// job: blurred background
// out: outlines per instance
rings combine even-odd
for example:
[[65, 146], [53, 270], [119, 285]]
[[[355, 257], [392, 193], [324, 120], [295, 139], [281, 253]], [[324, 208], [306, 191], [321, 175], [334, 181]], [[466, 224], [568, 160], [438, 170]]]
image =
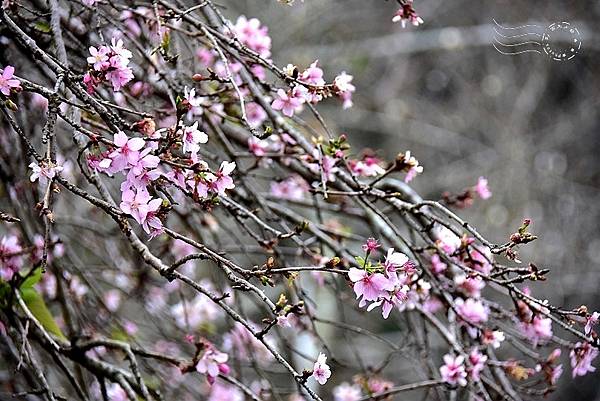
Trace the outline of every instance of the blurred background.
[[[552, 303], [577, 307], [582, 301], [592, 310], [600, 309], [598, 290], [600, 274], [600, 122], [599, 118], [600, 86], [600, 1], [454, 1], [415, 0], [414, 6], [425, 21], [424, 26], [404, 28], [390, 21], [398, 6], [394, 1], [374, 0], [298, 0], [290, 7], [271, 0], [238, 1], [224, 12], [232, 17], [239, 13], [258, 18], [268, 26], [273, 39], [273, 58], [277, 65], [296, 64], [302, 70], [317, 58], [329, 81], [343, 69], [353, 75], [357, 90], [352, 108], [343, 112], [336, 101], [325, 102], [319, 107], [329, 126], [338, 132], [347, 132], [355, 148], [371, 147], [388, 160], [409, 148], [425, 167], [425, 172], [411, 183], [425, 198], [440, 199], [443, 191], [457, 192], [476, 183], [478, 176], [488, 177], [494, 197], [460, 212], [493, 242], [502, 243], [527, 217], [533, 220], [532, 231], [541, 237], [538, 241], [521, 251], [522, 260], [550, 269], [551, 286], [542, 284], [532, 288], [534, 294], [550, 299]], [[569, 61], [559, 62], [534, 52], [504, 56], [493, 47], [494, 19], [505, 28], [533, 24], [525, 31], [540, 33], [553, 22], [567, 21], [580, 32], [582, 45], [577, 55]], [[563, 378], [552, 400], [600, 400], [599, 374], [574, 380]], [[529, 49], [542, 49], [530, 44]]]

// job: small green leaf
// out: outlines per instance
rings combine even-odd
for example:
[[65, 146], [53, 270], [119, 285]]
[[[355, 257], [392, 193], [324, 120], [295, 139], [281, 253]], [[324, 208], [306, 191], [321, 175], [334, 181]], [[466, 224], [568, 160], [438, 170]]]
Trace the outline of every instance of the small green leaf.
[[51, 26], [45, 21], [39, 21], [35, 23], [34, 27], [39, 31], [46, 33], [50, 33], [51, 31]]
[[365, 265], [365, 259], [361, 256], [355, 256], [355, 259], [359, 265], [364, 267]]
[[48, 309], [42, 296], [33, 288], [21, 288], [20, 291], [23, 300], [33, 315], [48, 332], [59, 338], [66, 340], [66, 338], [58, 326], [51, 313]]
[[41, 280], [43, 274], [42, 271], [41, 267], [39, 267], [34, 270], [34, 272], [29, 275], [23, 282], [20, 287], [22, 289], [27, 288], [31, 288]]

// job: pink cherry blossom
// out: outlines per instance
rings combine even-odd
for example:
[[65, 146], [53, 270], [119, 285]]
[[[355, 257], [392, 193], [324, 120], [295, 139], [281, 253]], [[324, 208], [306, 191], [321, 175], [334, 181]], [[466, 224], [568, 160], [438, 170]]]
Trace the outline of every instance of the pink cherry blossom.
[[410, 259], [404, 254], [400, 252], [396, 252], [394, 248], [389, 248], [383, 265], [387, 273], [394, 272], [399, 268], [405, 265]]
[[106, 77], [108, 81], [112, 84], [114, 91], [118, 91], [127, 83], [134, 78], [133, 72], [130, 68], [126, 68], [121, 66], [113, 70], [106, 72]]
[[196, 56], [202, 65], [209, 67], [212, 67], [216, 58], [218, 55], [214, 50], [205, 48], [206, 47], [201, 47], [196, 50]]
[[488, 345], [492, 345], [492, 347], [496, 349], [500, 347], [501, 343], [505, 340], [505, 336], [503, 332], [501, 331], [484, 330], [482, 336], [482, 340], [483, 344]]
[[467, 369], [468, 374], [470, 378], [474, 381], [478, 381], [480, 377], [480, 373], [482, 372], [485, 367], [485, 362], [487, 361], [488, 357], [480, 352], [477, 348], [473, 348], [468, 357], [470, 365]]
[[410, 288], [406, 285], [397, 285], [393, 290], [382, 296], [380, 300], [375, 302], [371, 303], [367, 309], [368, 312], [379, 306], [383, 307], [382, 308], [382, 318], [387, 319], [395, 306], [399, 307], [409, 300], [409, 294]]
[[[321, 86], [325, 85], [325, 81], [323, 78], [323, 70], [317, 66], [319, 60], [316, 60], [299, 76], [302, 81], [315, 86]], [[306, 100], [309, 102], [316, 103], [322, 100], [322, 95], [317, 91], [310, 91], [307, 93]]]
[[466, 301], [461, 298], [457, 298], [455, 302], [456, 309], [461, 318], [468, 323], [475, 324], [479, 324], [487, 321], [488, 317], [488, 310], [482, 302], [478, 300], [471, 298], [466, 299]]
[[463, 355], [454, 357], [450, 354], [446, 354], [443, 358], [445, 364], [440, 367], [440, 373], [443, 381], [451, 385], [458, 385], [463, 387], [467, 385], [467, 373], [465, 369], [464, 363], [464, 359]]
[[223, 373], [223, 371], [229, 371], [226, 363], [228, 359], [228, 355], [218, 350], [211, 344], [205, 344], [205, 350], [201, 357], [196, 365], [196, 371], [207, 376], [208, 380], [212, 384], [219, 373]]
[[2, 70], [0, 70], [1, 73], [0, 78], [0, 93], [6, 96], [10, 96], [11, 92], [15, 90], [20, 89], [20, 81], [14, 78], [14, 67], [9, 65]]
[[19, 271], [23, 264], [23, 255], [18, 254], [23, 250], [19, 243], [19, 238], [15, 235], [9, 235], [7, 236], [3, 236], [0, 242], [0, 279], [7, 281], [11, 279], [15, 273]]
[[330, 367], [326, 364], [327, 358], [322, 352], [318, 356], [317, 360], [314, 364], [313, 371], [312, 375], [319, 384], [324, 385], [331, 376], [331, 372]]
[[478, 181], [475, 187], [475, 190], [480, 198], [485, 200], [490, 198], [492, 196], [492, 192], [490, 190], [488, 186], [488, 181], [487, 179], [483, 177], [479, 177]]
[[130, 163], [138, 163], [140, 154], [138, 153], [145, 145], [144, 139], [140, 138], [129, 138], [124, 132], [120, 132], [116, 134], [115, 133], [113, 141], [116, 147], [108, 156], [108, 158], [103, 160], [99, 163], [99, 167], [107, 170], [112, 173], [118, 172], [129, 167]]
[[244, 401], [245, 397], [242, 391], [236, 387], [232, 385], [226, 385], [219, 382], [215, 382], [215, 384], [211, 387], [211, 391], [207, 401]]
[[158, 211], [162, 203], [161, 199], [152, 198], [146, 189], [145, 189], [140, 189], [136, 192], [129, 190], [125, 191], [122, 196], [122, 200], [120, 207], [122, 211], [130, 215], [141, 225], [147, 221], [149, 213]]
[[459, 274], [454, 277], [454, 282], [457, 287], [462, 290], [465, 295], [475, 298], [479, 298], [481, 294], [481, 290], [485, 287], [486, 284], [482, 278], [478, 276], [474, 277], [470, 276], [467, 276], [463, 274]]
[[84, 82], [87, 88], [88, 92], [93, 93], [96, 87], [103, 81], [109, 81], [113, 87], [113, 91], [117, 92], [134, 77], [132, 69], [128, 66], [132, 55], [130, 51], [124, 48], [123, 40], [112, 37], [111, 46], [103, 45], [97, 48], [93, 46], [89, 48], [90, 55], [87, 59], [88, 64], [91, 64], [93, 71], [90, 71], [84, 75]]
[[386, 170], [380, 166], [380, 160], [375, 157], [366, 157], [362, 160], [349, 160], [348, 163], [351, 171], [355, 174], [366, 177], [374, 177], [383, 174]]
[[283, 114], [289, 117], [293, 117], [294, 113], [300, 111], [302, 106], [305, 101], [304, 96], [295, 96], [294, 92], [286, 92], [282, 89], [277, 90], [277, 97], [272, 103], [273, 109], [277, 110], [281, 110]]
[[355, 268], [351, 268], [348, 273], [350, 279], [354, 284], [353, 288], [357, 299], [362, 297], [361, 304], [362, 304], [366, 301], [375, 301], [381, 296], [385, 295], [385, 291], [390, 291], [394, 289], [394, 284], [390, 280], [380, 273], [369, 274], [366, 270]]
[[359, 401], [362, 397], [361, 387], [355, 384], [350, 384], [345, 382], [333, 388], [333, 393], [334, 401]]
[[271, 39], [268, 35], [268, 27], [262, 26], [259, 20], [255, 18], [248, 19], [244, 16], [239, 16], [233, 28], [233, 32], [238, 40], [243, 44], [260, 54], [261, 57], [266, 58], [270, 57]]
[[247, 142], [250, 152], [254, 154], [255, 156], [260, 157], [264, 156], [268, 152], [269, 143], [268, 141], [251, 136], [249, 137]]
[[299, 176], [293, 176], [279, 182], [272, 182], [270, 186], [270, 193], [275, 197], [284, 199], [295, 200], [302, 200], [307, 193], [308, 193], [309, 187], [305, 180]]
[[434, 229], [437, 240], [439, 246], [446, 254], [451, 255], [455, 252], [461, 247], [462, 243], [461, 239], [454, 232], [443, 226], [437, 224]]
[[430, 260], [432, 268], [432, 272], [437, 275], [441, 275], [446, 270], [448, 266], [443, 262], [441, 260], [440, 256], [437, 254], [433, 254]]
[[575, 348], [571, 350], [570, 355], [570, 359], [573, 377], [586, 375], [588, 373], [593, 372], [597, 369], [592, 365], [593, 360], [598, 356], [599, 351], [586, 342], [583, 343], [579, 342], [575, 344]]
[[231, 162], [223, 161], [218, 171], [217, 171], [215, 179], [210, 184], [211, 189], [215, 191], [221, 196], [227, 196], [225, 192], [226, 190], [235, 188], [234, 182], [230, 175], [236, 167], [236, 162]]
[[421, 174], [423, 171], [423, 166], [419, 165], [419, 161], [413, 156], [411, 156], [411, 151], [407, 151], [404, 155], [403, 163], [407, 166], [405, 170], [407, 173], [404, 179], [405, 183], [409, 183], [417, 174]]
[[371, 237], [367, 239], [367, 240], [362, 246], [363, 251], [368, 252], [372, 252], [381, 247], [381, 245], [377, 239]]
[[106, 307], [110, 312], [116, 312], [118, 309], [121, 303], [121, 295], [120, 291], [116, 289], [114, 289], [107, 291], [104, 295], [103, 299]]
[[183, 152], [191, 154], [192, 161], [197, 162], [197, 154], [200, 148], [199, 144], [206, 144], [208, 141], [208, 136], [205, 132], [198, 130], [198, 122], [196, 121], [193, 125], [180, 128], [177, 132], [178, 135], [181, 135], [183, 143]]
[[336, 179], [336, 173], [338, 173], [339, 169], [336, 165], [338, 159], [327, 155], [321, 155], [321, 153], [318, 149], [314, 149], [312, 156], [309, 161], [308, 168], [315, 174], [322, 175], [323, 179], [329, 182], [334, 182]]
[[345, 109], [349, 108], [353, 106], [352, 98], [352, 94], [355, 92], [356, 88], [351, 82], [353, 80], [353, 76], [348, 74], [344, 71], [334, 79], [334, 85], [337, 90], [337, 94], [343, 101], [343, 108]]
[[92, 46], [88, 49], [91, 56], [87, 58], [87, 63], [93, 65], [94, 70], [98, 71], [102, 71], [106, 69], [110, 66], [108, 54], [110, 50], [107, 46], [101, 46], [98, 48]]
[[267, 114], [263, 108], [258, 104], [254, 102], [246, 103], [246, 113], [248, 121], [251, 127], [255, 128], [261, 125], [267, 118]]
[[524, 336], [528, 338], [533, 344], [537, 345], [541, 341], [547, 340], [551, 338], [553, 333], [552, 328], [552, 320], [548, 318], [544, 318], [536, 314], [530, 322], [520, 322], [519, 327]]
[[53, 163], [43, 162], [39, 165], [33, 161], [29, 166], [33, 171], [30, 177], [30, 181], [34, 183], [37, 179], [41, 184], [45, 184], [49, 180], [53, 179], [57, 174], [63, 170], [63, 166], [52, 164]]

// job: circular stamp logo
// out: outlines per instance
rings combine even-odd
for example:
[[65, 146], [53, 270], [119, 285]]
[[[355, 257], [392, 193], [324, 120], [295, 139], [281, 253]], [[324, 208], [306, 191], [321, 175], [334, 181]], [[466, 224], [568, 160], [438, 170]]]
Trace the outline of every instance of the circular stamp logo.
[[546, 28], [542, 36], [542, 47], [545, 53], [551, 58], [556, 61], [566, 61], [575, 57], [581, 47], [581, 37], [579, 31], [568, 22], [561, 22], [557, 23], [553, 23]]

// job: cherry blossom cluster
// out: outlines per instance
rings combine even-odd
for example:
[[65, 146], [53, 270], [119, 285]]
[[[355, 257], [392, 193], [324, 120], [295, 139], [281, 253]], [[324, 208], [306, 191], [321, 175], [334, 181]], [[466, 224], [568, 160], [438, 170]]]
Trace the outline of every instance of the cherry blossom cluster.
[[134, 78], [133, 72], [129, 64], [133, 53], [124, 47], [123, 40], [113, 37], [111, 41], [111, 45], [102, 45], [97, 48], [93, 46], [89, 48], [90, 56], [86, 59], [91, 68], [84, 76], [83, 81], [89, 93], [94, 93], [96, 87], [103, 82], [107, 81], [112, 85], [114, 92], [119, 91], [129, 82]]
[[209, 199], [213, 196], [226, 196], [226, 191], [235, 187], [231, 175], [236, 166], [234, 162], [223, 161], [216, 172], [212, 172], [206, 162], [199, 160], [198, 153], [200, 146], [208, 141], [208, 136], [198, 129], [198, 121], [190, 126], [181, 125], [175, 132], [181, 146], [181, 150], [189, 163], [189, 169], [176, 166], [166, 167], [159, 167], [161, 160], [157, 154], [161, 140], [161, 132], [151, 128], [145, 131], [148, 137], [129, 137], [123, 132], [115, 133], [109, 149], [99, 154], [93, 154], [88, 158], [90, 166], [98, 171], [111, 175], [121, 173], [125, 178], [120, 187], [122, 198], [120, 205], [122, 211], [132, 216], [152, 238], [163, 233], [161, 218], [166, 217], [162, 207], [165, 200], [151, 195], [149, 189], [159, 179], [199, 200]]
[[[0, 241], [0, 334], [21, 352], [14, 365], [32, 369], [32, 379], [50, 399], [64, 390], [54, 384], [62, 369], [47, 377], [34, 361], [67, 361], [92, 379], [81, 382], [93, 398], [117, 400], [150, 399], [160, 391], [174, 399], [191, 400], [200, 395], [210, 401], [261, 399], [357, 401], [388, 398], [412, 386], [389, 371], [402, 346], [377, 332], [383, 325], [423, 336], [427, 379], [411, 388], [481, 394], [489, 392], [484, 399], [509, 398], [503, 385], [527, 393], [553, 390], [569, 362], [573, 378], [594, 372], [599, 343], [596, 329], [600, 315], [583, 306], [567, 311], [535, 297], [525, 282], [544, 280], [548, 269], [522, 265], [518, 258], [519, 247], [536, 239], [528, 220], [504, 243], [493, 245], [446, 206], [468, 207], [475, 198], [488, 199], [493, 195], [485, 176], [459, 194], [443, 193], [443, 203], [423, 200], [408, 184], [425, 169], [409, 150], [388, 161], [372, 150], [353, 149], [350, 137], [326, 126], [314, 106], [330, 97], [338, 97], [348, 109], [356, 90], [352, 76], [343, 71], [329, 83], [318, 59], [304, 69], [292, 65], [277, 67], [268, 28], [257, 19], [241, 16], [231, 24], [224, 10], [209, 0], [184, 9], [165, 0], [148, 7], [84, 0], [82, 15], [88, 22], [102, 16], [97, 32], [71, 35], [69, 23], [50, 27], [56, 49], [62, 42], [55, 29], [65, 29], [65, 38], [80, 37], [87, 48], [98, 32], [112, 38], [110, 45], [90, 46], [84, 92], [76, 79], [55, 80], [63, 73], [79, 77], [79, 72], [63, 70], [58, 53], [38, 47], [45, 35], [31, 40], [0, 13], [7, 30], [36, 56], [27, 64], [45, 63], [51, 73], [43, 79], [69, 90], [75, 102], [49, 95], [36, 74], [17, 79], [10, 64], [0, 74], [0, 93], [3, 100], [22, 90], [35, 92], [30, 105], [46, 119], [19, 129], [23, 119], [6, 111], [7, 130], [20, 141], [5, 141], [3, 125], [0, 136], [10, 158], [0, 218], [10, 224]], [[351, 361], [373, 356], [370, 345], [344, 355], [336, 342], [342, 332], [395, 350], [364, 367]], [[408, 0], [402, 0], [393, 21], [418, 25], [423, 22]], [[133, 56], [120, 38], [130, 38], [152, 63], [136, 62], [137, 81], [130, 66]], [[342, 321], [347, 311], [368, 316], [366, 324]], [[37, 271], [35, 286], [23, 292], [19, 285]], [[305, 123], [299, 114], [308, 107], [317, 119]], [[28, 349], [39, 345], [47, 351], [42, 356]], [[79, 162], [80, 172], [61, 154]], [[61, 18], [50, 1], [49, 13]], [[40, 12], [41, 29], [48, 11]], [[142, 227], [130, 228], [127, 217]], [[558, 338], [564, 331], [576, 339]], [[143, 230], [151, 239], [136, 237]], [[68, 113], [74, 106], [84, 113]], [[104, 82], [112, 91], [98, 89]]]
[[327, 85], [323, 77], [325, 72], [318, 66], [318, 60], [316, 60], [306, 69], [302, 73], [298, 73], [298, 68], [290, 64], [284, 70], [288, 77], [294, 80], [296, 83], [290, 90], [278, 89], [275, 98], [272, 103], [273, 109], [281, 111], [285, 116], [292, 117], [303, 110], [303, 105], [307, 103], [316, 104], [325, 98], [334, 95], [338, 96], [343, 102], [344, 109], [352, 107], [352, 95], [356, 89], [352, 83], [353, 77], [345, 72], [340, 73], [334, 80], [331, 85]]
[[[11, 280], [19, 273], [24, 271], [27, 272], [25, 268], [38, 265], [42, 261], [45, 244], [44, 236], [37, 234], [34, 235], [32, 244], [26, 245], [18, 234], [9, 233], [0, 239], [0, 282], [3, 281], [7, 282]], [[46, 263], [51, 263], [54, 258], [59, 258], [63, 256], [65, 251], [64, 246], [57, 238], [53, 237], [50, 243]]]
[[357, 257], [357, 262], [362, 268], [352, 267], [347, 274], [353, 283], [353, 289], [357, 299], [361, 299], [358, 306], [363, 307], [370, 303], [367, 308], [368, 312], [381, 305], [383, 318], [387, 319], [394, 307], [404, 310], [408, 301], [419, 297], [416, 287], [429, 289], [429, 285], [420, 279], [418, 284], [414, 281], [415, 265], [405, 254], [395, 251], [393, 247], [389, 249], [383, 262], [372, 263], [369, 256], [381, 246], [376, 239], [371, 238], [362, 246], [366, 253], [364, 257]]

